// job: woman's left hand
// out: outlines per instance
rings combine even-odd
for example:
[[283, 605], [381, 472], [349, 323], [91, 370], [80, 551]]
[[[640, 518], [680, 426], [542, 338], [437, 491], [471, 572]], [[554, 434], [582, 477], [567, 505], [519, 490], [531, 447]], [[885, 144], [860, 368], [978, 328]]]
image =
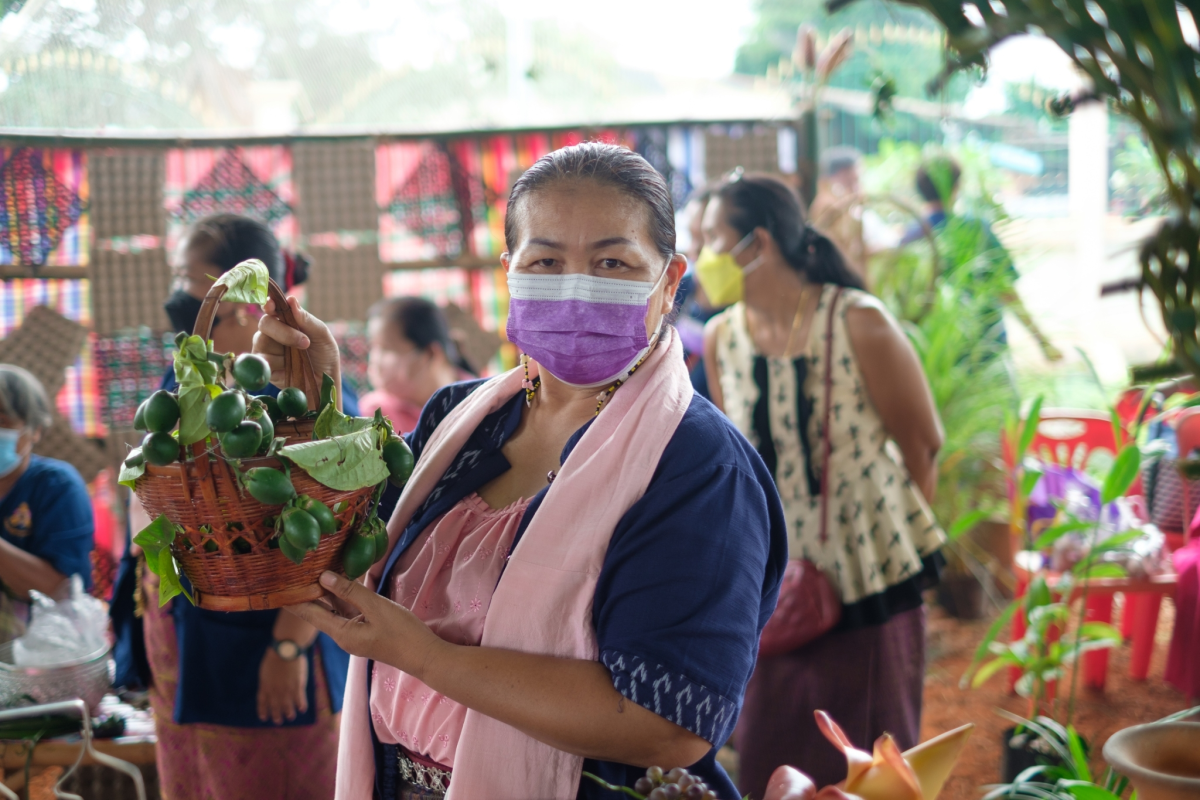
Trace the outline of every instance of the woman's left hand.
[[265, 722], [269, 720], [279, 726], [285, 721], [294, 721], [298, 715], [307, 711], [308, 706], [307, 699], [308, 660], [304, 655], [287, 662], [272, 649], [268, 647], [260, 666], [257, 711], [259, 719]]
[[332, 597], [334, 610], [317, 601], [288, 607], [289, 611], [330, 636], [346, 652], [393, 666], [419, 679], [425, 673], [425, 666], [438, 648], [445, 645], [444, 641], [407, 609], [355, 582], [327, 570], [320, 578], [321, 585]]

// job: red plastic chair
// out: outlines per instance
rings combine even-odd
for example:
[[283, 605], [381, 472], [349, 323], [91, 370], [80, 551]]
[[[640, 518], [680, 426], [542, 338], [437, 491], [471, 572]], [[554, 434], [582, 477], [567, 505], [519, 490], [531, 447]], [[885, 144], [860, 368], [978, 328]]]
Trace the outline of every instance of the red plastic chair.
[[[1026, 456], [1061, 466], [1083, 469], [1095, 453], [1103, 451], [1114, 457], [1118, 449], [1110, 417], [1106, 414], [1090, 410], [1042, 409], [1040, 422]], [[1162, 595], [1152, 595], [1136, 605], [1137, 613], [1130, 616], [1135, 649], [1144, 648], [1147, 669]], [[1084, 682], [1090, 688], [1103, 689], [1106, 679], [1109, 653], [1106, 649], [1085, 654], [1083, 658]], [[1113, 594], [1089, 594], [1084, 617], [1088, 621], [1112, 622]], [[1012, 637], [1015, 642], [1023, 637], [1026, 629], [1025, 616], [1020, 612], [1013, 617]], [[1015, 467], [1015, 452], [1012, 442], [1004, 441], [1003, 446], [1004, 460], [1011, 476]], [[1016, 588], [1016, 597], [1023, 597], [1027, 588], [1026, 573], [1019, 573]], [[1014, 667], [1010, 672], [1010, 690], [1014, 688], [1021, 672]], [[1145, 679], [1144, 671], [1139, 677], [1135, 667], [1134, 678]], [[1021, 520], [1014, 520], [1014, 530], [1018, 530]], [[1121, 446], [1128, 440], [1122, 432]], [[1014, 490], [1010, 479], [1010, 493]]]

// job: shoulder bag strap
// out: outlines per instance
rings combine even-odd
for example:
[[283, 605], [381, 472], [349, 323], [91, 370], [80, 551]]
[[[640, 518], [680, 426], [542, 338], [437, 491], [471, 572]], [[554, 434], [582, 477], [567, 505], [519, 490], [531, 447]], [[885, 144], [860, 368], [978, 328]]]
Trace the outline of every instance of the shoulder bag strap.
[[836, 307], [844, 287], [837, 287], [828, 307], [826, 326], [824, 392], [825, 405], [824, 410], [824, 422], [822, 434], [823, 444], [823, 455], [821, 485], [821, 508], [820, 541], [824, 544], [828, 537], [828, 503], [830, 490], [829, 483], [829, 465], [831, 449], [831, 415], [833, 331]]

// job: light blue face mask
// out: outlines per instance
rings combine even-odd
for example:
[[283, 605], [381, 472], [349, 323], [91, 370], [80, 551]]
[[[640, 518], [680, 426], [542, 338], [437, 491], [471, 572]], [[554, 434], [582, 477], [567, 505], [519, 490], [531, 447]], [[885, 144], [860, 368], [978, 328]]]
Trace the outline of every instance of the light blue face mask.
[[18, 444], [22, 431], [18, 429], [0, 429], [0, 477], [6, 476], [13, 472], [20, 464], [23, 458], [18, 449]]

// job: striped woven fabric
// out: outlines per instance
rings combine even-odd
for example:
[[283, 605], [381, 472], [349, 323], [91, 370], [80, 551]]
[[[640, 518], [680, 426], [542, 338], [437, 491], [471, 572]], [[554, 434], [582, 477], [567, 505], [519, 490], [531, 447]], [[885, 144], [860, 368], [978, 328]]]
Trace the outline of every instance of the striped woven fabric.
[[167, 249], [172, 253], [188, 224], [208, 214], [223, 212], [244, 214], [269, 224], [284, 247], [296, 244], [299, 232], [295, 212], [297, 197], [293, 177], [292, 150], [283, 144], [245, 147], [172, 149], [167, 152], [165, 162], [164, 201], [168, 214]]
[[88, 210], [89, 192], [86, 153], [75, 149], [17, 147], [0, 149], [0, 264], [15, 264], [29, 266], [84, 266], [88, 264], [90, 229]]
[[503, 225], [508, 194], [513, 181], [539, 158], [553, 150], [587, 140], [616, 143], [638, 151], [667, 178], [676, 202], [681, 204], [691, 190], [694, 176], [703, 173], [703, 151], [686, 145], [689, 140], [688, 128], [654, 126], [637, 128], [507, 134], [380, 143], [376, 150], [376, 200], [379, 210], [379, 255], [384, 263], [406, 263], [426, 260], [453, 259], [461, 256], [496, 257], [504, 250]]
[[[20, 326], [31, 309], [44, 304], [67, 318], [86, 326], [91, 325], [90, 285], [87, 279], [16, 279], [0, 283], [0, 338], [6, 337]], [[56, 399], [57, 407], [70, 422], [75, 432], [90, 438], [107, 436], [107, 429], [100, 417], [98, 377], [94, 362], [93, 350], [96, 340], [95, 334], [89, 333], [89, 338], [76, 362], [67, 368], [65, 382]]]

